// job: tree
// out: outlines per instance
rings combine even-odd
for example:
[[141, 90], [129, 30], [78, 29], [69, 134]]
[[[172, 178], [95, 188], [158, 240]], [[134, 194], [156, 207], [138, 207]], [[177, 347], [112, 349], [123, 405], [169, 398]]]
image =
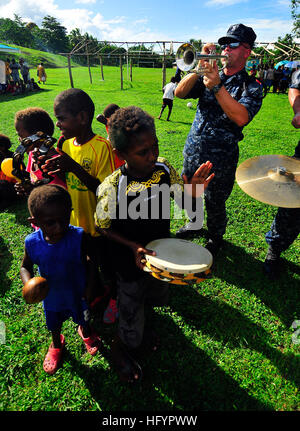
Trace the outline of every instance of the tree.
[[50, 50], [56, 53], [63, 52], [67, 52], [69, 49], [69, 40], [67, 36], [67, 32], [66, 28], [59, 23], [56, 18], [55, 18], [48, 15], [43, 18], [42, 24], [42, 28], [38, 33], [39, 37], [41, 38], [43, 42], [48, 48]]
[[291, 0], [291, 13], [293, 20], [293, 31], [292, 29], [293, 34], [297, 37], [300, 37], [300, 17], [299, 10], [298, 8], [300, 4], [300, 0]]
[[[96, 56], [92, 55], [98, 53], [100, 49], [104, 44], [99, 43], [96, 38], [87, 33], [82, 35], [79, 29], [77, 28], [71, 30], [70, 34], [68, 35], [69, 43], [71, 50], [75, 48], [75, 54], [86, 54], [88, 48], [89, 54], [92, 54], [90, 58], [90, 64], [98, 64], [98, 60]], [[76, 57], [76, 61], [84, 65], [87, 63], [87, 59], [86, 55], [79, 55]]]
[[21, 17], [17, 15], [14, 15], [14, 20], [7, 18], [0, 18], [0, 40], [4, 41], [7, 43], [11, 43], [22, 46], [29, 47], [33, 47], [34, 43], [34, 39], [29, 30], [23, 22]]
[[189, 40], [189, 43], [193, 45], [197, 52], [201, 51], [202, 47], [202, 43], [201, 39], [195, 39], [193, 38]]
[[[148, 47], [147, 47], [143, 44], [138, 44], [130, 47], [129, 46], [128, 52], [129, 54], [132, 58], [135, 63], [136, 60], [137, 64], [138, 64], [142, 63], [143, 67], [152, 67], [154, 64], [154, 67], [161, 67], [162, 63], [162, 60], [159, 54], [156, 53], [153, 49], [153, 44]], [[168, 58], [169, 54], [167, 51], [167, 65], [171, 67], [172, 65], [173, 57], [173, 55], [171, 59]]]
[[275, 55], [275, 59], [282, 60], [291, 60], [292, 58], [291, 50], [295, 45], [295, 43], [291, 34], [286, 34], [283, 38], [279, 37], [278, 38], [277, 48], [278, 47], [282, 48], [274, 50]]
[[76, 45], [77, 45], [83, 40], [83, 36], [78, 28], [74, 28], [76, 29], [72, 29], [68, 36], [69, 42], [69, 44], [72, 50]]

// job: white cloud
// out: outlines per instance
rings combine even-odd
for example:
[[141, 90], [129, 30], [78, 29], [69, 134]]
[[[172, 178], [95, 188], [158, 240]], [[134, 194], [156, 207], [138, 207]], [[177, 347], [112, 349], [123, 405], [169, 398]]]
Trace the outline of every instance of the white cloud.
[[[245, 25], [253, 28], [257, 36], [256, 42], [270, 42], [277, 41], [278, 37], [283, 37], [286, 33], [290, 33], [292, 28], [292, 20], [267, 19], [263, 19], [247, 18], [240, 21]], [[234, 23], [231, 21], [225, 22], [222, 25], [206, 27], [202, 26], [197, 34], [195, 31], [193, 34], [193, 38], [200, 39], [204, 42], [217, 42], [220, 37], [225, 36], [229, 27]], [[189, 32], [188, 34], [182, 36], [184, 40], [189, 40], [191, 36]]]
[[[10, 18], [13, 19], [15, 14], [20, 15], [25, 22], [33, 21], [39, 26], [41, 26], [42, 20], [46, 15], [54, 16], [69, 32], [75, 28], [79, 28], [82, 33], [88, 32], [99, 40], [128, 41], [144, 41], [167, 40], [170, 38], [161, 32], [153, 32], [146, 27], [147, 19], [134, 20], [129, 17], [121, 16], [117, 16], [112, 19], [107, 20], [101, 14], [79, 6], [74, 8], [68, 9], [60, 8], [55, 0], [48, 0], [44, 3], [37, 0], [0, 0], [0, 17]], [[95, 0], [76, 0], [74, 4], [79, 2], [88, 5]]]
[[[78, 4], [95, 4], [97, 0], [75, 0], [75, 3]], [[102, 3], [104, 2], [100, 2], [98, 3]]]
[[278, 5], [286, 7], [290, 7], [291, 5], [291, 1], [289, 0], [278, 0], [277, 3]]
[[279, 36], [285, 36], [285, 34], [290, 33], [292, 29], [292, 20], [266, 19], [246, 19], [243, 23], [248, 26], [252, 27], [257, 35], [256, 42], [271, 42], [277, 40]]
[[210, 0], [205, 3], [205, 6], [212, 7], [218, 6], [221, 7], [225, 7], [233, 5], [239, 3], [243, 3], [249, 1], [247, 0]]
[[134, 21], [134, 24], [145, 24], [149, 21], [148, 20], [147, 18], [143, 18], [145, 19], [141, 19]]

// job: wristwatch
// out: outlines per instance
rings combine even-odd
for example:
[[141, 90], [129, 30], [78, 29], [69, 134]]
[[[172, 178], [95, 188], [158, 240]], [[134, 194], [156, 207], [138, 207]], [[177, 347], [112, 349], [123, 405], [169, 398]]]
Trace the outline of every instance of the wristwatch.
[[216, 94], [217, 94], [223, 85], [221, 81], [219, 84], [215, 85], [212, 89], [213, 93]]

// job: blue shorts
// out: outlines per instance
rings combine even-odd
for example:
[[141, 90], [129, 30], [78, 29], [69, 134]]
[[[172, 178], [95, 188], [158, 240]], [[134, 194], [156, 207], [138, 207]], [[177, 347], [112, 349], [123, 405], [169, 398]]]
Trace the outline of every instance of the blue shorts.
[[55, 331], [60, 329], [64, 321], [65, 321], [71, 317], [75, 323], [84, 327], [87, 325], [90, 319], [90, 314], [89, 309], [84, 299], [81, 303], [81, 307], [77, 310], [64, 310], [57, 312], [50, 310], [44, 310], [46, 319], [46, 324], [49, 331]]

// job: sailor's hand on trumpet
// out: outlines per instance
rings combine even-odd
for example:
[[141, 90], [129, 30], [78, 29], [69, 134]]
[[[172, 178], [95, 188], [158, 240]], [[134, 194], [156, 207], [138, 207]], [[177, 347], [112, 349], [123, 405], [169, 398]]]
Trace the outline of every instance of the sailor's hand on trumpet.
[[212, 54], [216, 52], [216, 48], [215, 44], [211, 43], [206, 43], [202, 48], [201, 54]]
[[[197, 70], [201, 70], [201, 74], [204, 75], [211, 72], [212, 68], [209, 66], [211, 66], [217, 62], [215, 60], [201, 59], [198, 63]], [[211, 43], [207, 43], [202, 47], [201, 54], [204, 55], [211, 55], [216, 53], [216, 48], [215, 44]]]
[[204, 73], [203, 82], [206, 87], [210, 90], [217, 85], [221, 83], [221, 79], [220, 79], [218, 67], [216, 63], [216, 61], [214, 61], [212, 65], [209, 63], [205, 61], [204, 64]]

